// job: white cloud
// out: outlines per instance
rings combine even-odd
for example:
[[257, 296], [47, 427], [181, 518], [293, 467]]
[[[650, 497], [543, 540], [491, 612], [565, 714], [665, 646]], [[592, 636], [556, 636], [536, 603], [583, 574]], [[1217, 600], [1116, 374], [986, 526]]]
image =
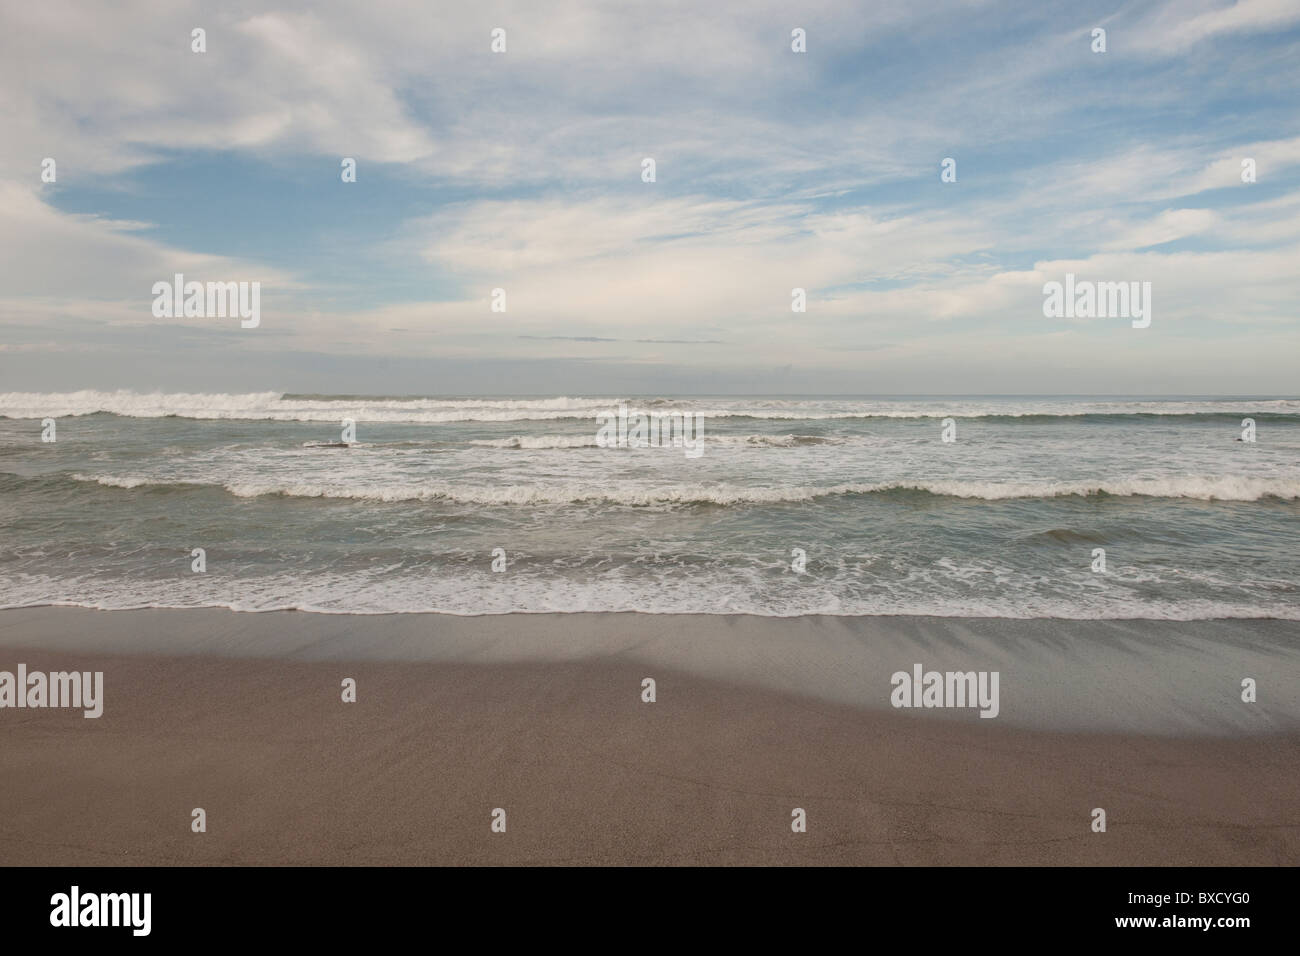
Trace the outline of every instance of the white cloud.
[[1134, 32], [1131, 43], [1137, 48], [1147, 48], [1170, 54], [1185, 50], [1202, 41], [1218, 36], [1248, 34], [1280, 29], [1300, 22], [1300, 7], [1292, 0], [1172, 0], [1145, 18]]
[[[1178, 83], [1197, 71], [1178, 70], [1116, 102], [1105, 71], [1164, 59], [1129, 52], [1179, 53], [1204, 40], [1252, 35], [1300, 21], [1294, 2], [1169, 3], [1142, 19], [1113, 16], [1111, 60], [1089, 59], [1086, 30], [1041, 13], [1011, 40], [980, 30], [1015, 8], [1007, 4], [809, 3], [524, 4], [490, 1], [471, 5], [288, 3], [269, 13], [250, 0], [218, 6], [129, 2], [102, 8], [49, 0], [0, 12], [0, 86], [6, 135], [0, 143], [0, 321], [37, 324], [82, 317], [110, 325], [148, 319], [149, 285], [175, 271], [262, 280], [278, 310], [249, 348], [275, 343], [336, 354], [627, 356], [633, 338], [723, 338], [726, 348], [636, 345], [636, 361], [823, 364], [839, 368], [912, 358], [934, 364], [986, 359], [1012, 336], [1020, 352], [1049, 358], [1058, 348], [1098, 357], [1079, 342], [1098, 328], [1047, 331], [1040, 326], [1041, 282], [1064, 272], [1154, 281], [1161, 330], [1213, 319], [1275, 332], [1294, 317], [1299, 198], [1268, 191], [1300, 166], [1300, 136], [1258, 140], [1257, 125], [1224, 114], [1216, 124], [1163, 136], [1118, 113], [1196, 96]], [[326, 295], [262, 264], [167, 247], [141, 222], [60, 212], [36, 185], [41, 156], [56, 156], [64, 185], [109, 187], [124, 173], [176, 151], [227, 151], [284, 164], [345, 156], [401, 166], [414, 183], [456, 187], [457, 202], [398, 225], [376, 247], [460, 284], [459, 301], [382, 304], [349, 311], [314, 308]], [[956, 153], [963, 173], [951, 188], [938, 184], [938, 159]], [[489, 53], [488, 30], [509, 30], [509, 54]], [[809, 54], [790, 54], [789, 29], [809, 30]], [[489, 313], [488, 292], [507, 287], [510, 312]], [[1240, 160], [1257, 159], [1260, 184], [1240, 184]], [[790, 313], [791, 287], [809, 290], [809, 313]], [[521, 334], [609, 337], [610, 343], [518, 338]], [[191, 27], [207, 28], [209, 53], [189, 52]], [[641, 157], [658, 160], [659, 183], [639, 182]], [[1196, 252], [1149, 249], [1187, 238], [1210, 247]], [[1232, 187], [1240, 197], [1207, 196], [1182, 209], [1177, 201]], [[1030, 145], [1009, 155], [996, 151], [1018, 139]], [[1070, 74], [1068, 95], [1052, 84]]]
[[141, 320], [150, 321], [151, 285], [180, 271], [198, 280], [259, 281], [286, 291], [295, 287], [292, 278], [280, 270], [222, 256], [182, 251], [136, 233], [146, 224], [61, 212], [44, 202], [35, 190], [0, 180], [0, 287], [13, 307], [26, 299], [50, 303], [56, 310], [66, 310], [66, 302], [96, 302], [105, 315], [123, 315], [111, 303], [138, 303]]

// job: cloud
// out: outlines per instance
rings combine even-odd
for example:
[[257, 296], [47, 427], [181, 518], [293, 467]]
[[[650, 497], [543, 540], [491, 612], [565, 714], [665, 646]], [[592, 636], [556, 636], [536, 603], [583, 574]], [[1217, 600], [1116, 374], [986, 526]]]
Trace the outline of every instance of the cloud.
[[1133, 35], [1132, 45], [1140, 49], [1151, 49], [1168, 54], [1184, 51], [1200, 42], [1220, 36], [1244, 35], [1280, 29], [1300, 23], [1300, 8], [1291, 0], [1172, 0], [1145, 18]]
[[0, 287], [7, 298], [21, 302], [83, 298], [104, 308], [109, 303], [138, 303], [141, 316], [150, 317], [151, 285], [180, 271], [197, 280], [257, 281], [286, 290], [294, 287], [291, 277], [277, 270], [222, 256], [182, 251], [138, 234], [145, 224], [62, 212], [43, 202], [34, 189], [0, 181]]
[[[491, 1], [432, 11], [414, 0], [364, 8], [336, 0], [314, 3], [159, 4], [130, 0], [109, 10], [50, 0], [0, 12], [0, 67], [6, 135], [0, 142], [0, 326], [28, 350], [92, 329], [157, 328], [160, 341], [182, 353], [219, 332], [178, 323], [164, 332], [148, 314], [150, 284], [179, 270], [192, 277], [263, 281], [264, 328], [237, 341], [250, 353], [284, 349], [334, 356], [623, 361], [683, 368], [874, 368], [912, 361], [925, 381], [963, 362], [1103, 360], [1112, 332], [1096, 325], [1054, 329], [1041, 323], [1041, 283], [1068, 270], [1105, 280], [1148, 279], [1157, 287], [1156, 335], [1203, 336], [1200, 355], [1185, 337], [1175, 354], [1214, 375], [1222, 330], [1252, 327], [1273, 362], [1294, 321], [1300, 197], [1287, 183], [1300, 163], [1300, 138], [1285, 110], [1299, 73], [1279, 32], [1300, 21], [1295, 4], [1180, 2], [1106, 16], [1112, 52], [1097, 57], [1075, 12], [1005, 3], [802, 3], [523, 4]], [[125, 198], [113, 213], [81, 214], [109, 191], [146, 198], [156, 175], [195, 189], [245, 188], [197, 176], [195, 156], [274, 166], [301, 191], [288, 198], [266, 193], [265, 262], [204, 251], [255, 246], [215, 229], [159, 230]], [[337, 203], [339, 157], [359, 159], [368, 206]], [[280, 229], [301, 210], [338, 210], [336, 220], [304, 237]], [[41, 157], [59, 159], [58, 185], [37, 184]], [[938, 161], [958, 157], [960, 181], [939, 183]], [[508, 30], [509, 53], [490, 53], [489, 29]], [[789, 51], [791, 27], [808, 30], [809, 53]], [[208, 30], [208, 53], [189, 52], [192, 27]], [[1240, 183], [1242, 158], [1257, 160], [1259, 183]], [[490, 292], [507, 289], [509, 312], [491, 313]], [[793, 287], [808, 290], [808, 312], [790, 311]], [[656, 158], [658, 182], [640, 182], [643, 157]], [[182, 205], [159, 213], [173, 227], [193, 212]], [[158, 238], [184, 232], [190, 249]]]

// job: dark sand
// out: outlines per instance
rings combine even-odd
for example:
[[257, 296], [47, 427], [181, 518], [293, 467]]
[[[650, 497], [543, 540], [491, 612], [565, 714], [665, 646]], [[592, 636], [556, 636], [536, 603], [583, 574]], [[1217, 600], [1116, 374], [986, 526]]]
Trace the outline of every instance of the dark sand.
[[[0, 670], [103, 670], [106, 708], [98, 720], [67, 710], [0, 709], [0, 864], [643, 864], [1294, 865], [1300, 862], [1300, 734], [1291, 729], [1231, 735], [1037, 730], [974, 715], [853, 706], [818, 695], [699, 675], [620, 652], [590, 653], [568, 660], [373, 659], [397, 626], [392, 618], [251, 615], [228, 612], [77, 612], [47, 609], [0, 613]], [[349, 627], [370, 660], [303, 643], [277, 657], [249, 657], [230, 644], [177, 641], [185, 653], [165, 656], [146, 649], [185, 622], [212, 634], [263, 632], [268, 644], [298, 640], [295, 629]], [[541, 618], [511, 616], [521, 637], [539, 632]], [[342, 678], [357, 679], [358, 703], [340, 701]], [[641, 679], [656, 677], [658, 702], [641, 702]], [[1107, 833], [1090, 832], [1092, 808], [1107, 810]], [[207, 833], [191, 833], [191, 809], [207, 811]], [[790, 831], [794, 807], [807, 810], [808, 833]], [[638, 627], [681, 628], [682, 619], [637, 620]], [[491, 812], [506, 809], [507, 832], [491, 833]], [[77, 649], [95, 640], [113, 653]]]

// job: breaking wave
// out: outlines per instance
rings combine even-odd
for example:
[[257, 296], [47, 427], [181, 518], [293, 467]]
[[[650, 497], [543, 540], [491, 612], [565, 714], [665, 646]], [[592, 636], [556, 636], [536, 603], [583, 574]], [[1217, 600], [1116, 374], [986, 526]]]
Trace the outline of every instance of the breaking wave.
[[0, 393], [0, 418], [25, 419], [109, 414], [137, 418], [175, 417], [204, 420], [260, 420], [322, 422], [351, 418], [359, 422], [424, 424], [592, 419], [626, 404], [630, 415], [692, 414], [708, 418], [748, 418], [760, 420], [790, 420], [980, 418], [1063, 418], [1133, 416], [1260, 415], [1300, 419], [1300, 400], [1280, 399], [1258, 400], [1128, 401], [1020, 399], [993, 401], [973, 399], [897, 400], [823, 399], [684, 399], [552, 398], [512, 399], [386, 398], [295, 396], [277, 392], [235, 393], [177, 393], [86, 390], [68, 393]]
[[[823, 486], [763, 487], [726, 483], [688, 483], [653, 486], [631, 482], [594, 484], [573, 481], [548, 484], [485, 485], [438, 482], [371, 484], [340, 482], [233, 482], [219, 485], [236, 497], [284, 496], [289, 497], [366, 500], [383, 502], [440, 500], [473, 505], [526, 505], [595, 502], [634, 506], [677, 504], [741, 505], [798, 502], [831, 496], [928, 494], [934, 496], [991, 500], [1102, 496], [1239, 501], [1300, 498], [1300, 479], [1227, 477], [1138, 478], [1068, 482], [1005, 482], [942, 480], [878, 483], [846, 483]], [[75, 480], [119, 488], [213, 486], [214, 482], [176, 481], [148, 477], [75, 474]]]

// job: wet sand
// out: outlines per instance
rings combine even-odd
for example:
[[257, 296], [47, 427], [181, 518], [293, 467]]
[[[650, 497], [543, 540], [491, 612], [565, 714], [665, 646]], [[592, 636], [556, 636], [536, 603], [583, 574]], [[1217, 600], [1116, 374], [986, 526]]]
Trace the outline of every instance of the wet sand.
[[[1149, 622], [999, 622], [995, 625], [933, 619], [768, 619], [623, 615], [345, 616], [187, 611], [101, 612], [48, 608], [0, 612], [0, 669], [104, 671], [104, 716], [54, 709], [0, 709], [0, 864], [638, 864], [1293, 865], [1300, 861], [1300, 734], [1294, 725], [1294, 624], [1240, 622], [1199, 622], [1180, 633], [1219, 649], [1193, 653]], [[1060, 657], [1056, 670], [1036, 665], [1002, 674], [1002, 715], [981, 720], [974, 710], [896, 710], [889, 706], [889, 670], [909, 655], [941, 669], [1004, 660], [992, 647], [998, 633], [1020, 660]], [[1241, 704], [1232, 694], [1195, 696], [1240, 672], [1237, 661], [1263, 667], [1258, 705]], [[1132, 698], [1133, 676], [1160, 671], [1164, 676], [1143, 699]], [[1124, 681], [1104, 683], [1114, 656], [1131, 661]], [[1179, 696], [1170, 661], [1183, 662], [1187, 693]], [[207, 833], [191, 832], [191, 810], [206, 810]], [[793, 809], [806, 810], [807, 833], [791, 832]], [[356, 680], [357, 702], [341, 701], [341, 681]], [[1106, 833], [1091, 832], [1092, 810], [1107, 813]], [[645, 677], [656, 680], [656, 702], [642, 702]], [[495, 808], [505, 810], [506, 832], [491, 831]], [[1069, 689], [1091, 681], [1103, 688], [1091, 696]], [[1121, 710], [1108, 721], [1096, 718], [1100, 705]], [[1044, 707], [1058, 719], [1034, 726]], [[680, 651], [711, 639], [707, 652]]]

